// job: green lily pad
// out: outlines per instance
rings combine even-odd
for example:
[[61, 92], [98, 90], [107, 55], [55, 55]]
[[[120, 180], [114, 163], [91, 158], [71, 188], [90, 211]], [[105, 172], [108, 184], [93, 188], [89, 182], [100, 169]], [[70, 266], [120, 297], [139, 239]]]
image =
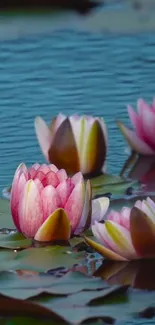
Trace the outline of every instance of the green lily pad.
[[101, 196], [107, 193], [109, 193], [112, 195], [120, 195], [124, 196], [129, 188], [132, 188], [132, 191], [139, 189], [140, 184], [136, 181], [131, 180], [123, 178], [122, 177], [108, 174], [105, 174], [98, 177], [91, 179], [92, 189], [93, 197], [97, 196]]
[[114, 296], [116, 300], [116, 303], [120, 301], [120, 296], [122, 296], [126, 299], [126, 294], [128, 287], [126, 286], [122, 286], [116, 285], [112, 287], [105, 287], [104, 289], [98, 290], [81, 291], [77, 293], [72, 294], [67, 297], [58, 297], [51, 300], [50, 295], [45, 303], [47, 307], [48, 306], [51, 305], [55, 307], [58, 306], [64, 306], [65, 304], [72, 307], [78, 304], [78, 306], [90, 305], [90, 306], [95, 304], [95, 303], [99, 302], [99, 304], [104, 303], [106, 303], [107, 298], [108, 299], [108, 303]]
[[17, 249], [26, 248], [32, 245], [32, 240], [28, 239], [23, 236], [23, 234], [17, 232], [15, 233], [6, 235], [2, 234], [0, 234], [0, 248]]
[[[107, 286], [104, 281], [98, 278], [88, 276], [82, 273], [78, 272], [72, 272], [70, 271], [59, 279], [53, 276], [49, 275], [36, 275], [30, 276], [24, 275], [26, 276], [19, 276], [17, 272], [17, 274], [9, 272], [0, 272], [0, 293], [8, 296], [14, 298], [26, 299], [34, 297], [36, 298], [34, 300], [40, 301], [40, 294], [49, 294], [54, 296], [59, 295], [63, 296], [85, 290], [94, 290], [103, 289]], [[37, 295], [39, 297], [37, 300]]]
[[48, 247], [35, 248], [31, 248], [25, 249], [16, 253], [16, 255], [15, 259], [9, 261], [6, 265], [6, 270], [12, 269], [13, 270], [29, 270], [39, 272], [45, 272], [51, 269], [54, 269], [60, 267], [71, 267], [75, 264], [79, 263], [83, 263], [85, 259], [85, 252], [75, 253], [71, 251], [70, 247], [52, 246], [46, 246]]
[[9, 201], [4, 199], [0, 199], [0, 228], [7, 228], [14, 229], [15, 227], [14, 223], [13, 222], [10, 210], [10, 205]]

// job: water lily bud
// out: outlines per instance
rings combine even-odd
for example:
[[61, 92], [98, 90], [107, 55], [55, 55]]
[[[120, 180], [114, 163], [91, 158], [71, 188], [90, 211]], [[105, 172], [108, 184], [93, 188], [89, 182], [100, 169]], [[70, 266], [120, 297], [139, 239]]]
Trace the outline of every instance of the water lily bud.
[[135, 112], [131, 106], [128, 106], [128, 113], [131, 121], [134, 128], [134, 130], [127, 128], [124, 124], [119, 121], [118, 123], [117, 121], [118, 126], [125, 137], [131, 149], [140, 154], [145, 155], [155, 155], [155, 132], [154, 134], [155, 126], [155, 99], [154, 99], [152, 104], [150, 107], [143, 99], [139, 99], [137, 103], [137, 112]]
[[48, 162], [54, 163], [58, 168], [64, 168], [69, 174], [73, 174], [79, 171], [81, 171], [83, 175], [90, 174], [100, 174], [103, 170], [106, 156], [107, 146], [107, 138], [106, 127], [103, 119], [95, 117], [89, 116], [81, 116], [75, 115], [68, 117], [60, 113], [55, 119], [53, 119], [49, 127], [47, 125], [44, 120], [39, 117], [36, 118], [35, 123], [35, 127], [38, 140], [43, 153], [45, 156]]
[[141, 201], [137, 201], [132, 209], [126, 207], [122, 208], [121, 212], [111, 210], [107, 217], [107, 219], [103, 225], [95, 220], [95, 223], [92, 227], [92, 231], [99, 243], [96, 242], [86, 237], [86, 242], [99, 253], [106, 258], [112, 260], [118, 260], [125, 261], [146, 258], [155, 258], [155, 203], [149, 197], [145, 200]]
[[66, 171], [63, 169], [59, 170], [54, 164], [46, 165], [47, 164], [40, 165], [37, 163], [28, 169], [24, 164], [20, 164], [15, 173], [11, 191], [11, 197], [10, 201], [11, 207], [11, 211], [14, 223], [18, 231], [23, 233], [26, 237], [35, 239], [39, 241], [52, 241], [61, 240], [66, 241], [74, 234], [79, 234], [90, 227], [94, 222], [96, 220], [101, 220], [108, 208], [109, 204], [109, 199], [105, 197], [92, 201], [91, 185], [89, 179], [86, 184], [80, 171], [71, 178], [68, 177]]

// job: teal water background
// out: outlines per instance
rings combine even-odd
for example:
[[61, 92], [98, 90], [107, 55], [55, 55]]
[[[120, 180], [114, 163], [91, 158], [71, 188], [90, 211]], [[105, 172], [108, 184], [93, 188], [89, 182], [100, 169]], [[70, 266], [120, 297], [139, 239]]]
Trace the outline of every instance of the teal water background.
[[79, 113], [103, 116], [108, 128], [109, 146], [108, 151], [107, 172], [118, 174], [127, 156], [125, 149], [126, 143], [115, 122], [118, 118], [130, 126], [127, 113], [126, 105], [131, 103], [135, 106], [138, 98], [142, 97], [151, 102], [155, 92], [155, 33], [138, 33], [129, 35], [109, 34], [99, 32], [81, 31], [64, 28], [49, 34], [23, 36], [13, 40], [0, 40], [0, 190], [11, 183], [14, 172], [19, 163], [23, 161], [29, 165], [37, 161], [45, 162], [37, 141], [34, 128], [34, 117], [40, 115], [48, 122], [54, 116], [60, 112], [67, 114]]

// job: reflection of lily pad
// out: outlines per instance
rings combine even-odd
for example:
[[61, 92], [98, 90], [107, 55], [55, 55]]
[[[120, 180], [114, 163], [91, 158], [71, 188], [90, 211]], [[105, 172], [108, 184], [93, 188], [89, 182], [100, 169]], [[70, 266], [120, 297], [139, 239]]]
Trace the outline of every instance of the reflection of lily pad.
[[123, 178], [122, 177], [108, 174], [105, 174], [98, 177], [91, 179], [91, 182], [93, 190], [93, 196], [101, 196], [107, 193], [111, 194], [112, 195], [121, 195], [123, 196], [128, 193], [130, 194], [134, 194], [132, 193], [139, 188], [139, 183], [136, 181], [131, 180]]

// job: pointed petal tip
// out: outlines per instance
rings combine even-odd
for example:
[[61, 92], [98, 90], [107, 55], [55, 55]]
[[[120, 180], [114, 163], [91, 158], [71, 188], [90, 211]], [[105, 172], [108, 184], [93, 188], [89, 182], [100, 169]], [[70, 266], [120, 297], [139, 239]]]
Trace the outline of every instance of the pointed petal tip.
[[38, 241], [46, 242], [51, 241], [68, 241], [70, 237], [71, 231], [71, 227], [69, 219], [64, 209], [62, 208], [58, 208], [60, 209], [55, 210], [45, 221], [39, 229], [36, 234], [34, 239]]
[[123, 257], [115, 253], [109, 249], [108, 249], [102, 245], [85, 236], [84, 237], [84, 238], [87, 244], [90, 246], [98, 253], [106, 259], [118, 261], [126, 261], [128, 260]]

